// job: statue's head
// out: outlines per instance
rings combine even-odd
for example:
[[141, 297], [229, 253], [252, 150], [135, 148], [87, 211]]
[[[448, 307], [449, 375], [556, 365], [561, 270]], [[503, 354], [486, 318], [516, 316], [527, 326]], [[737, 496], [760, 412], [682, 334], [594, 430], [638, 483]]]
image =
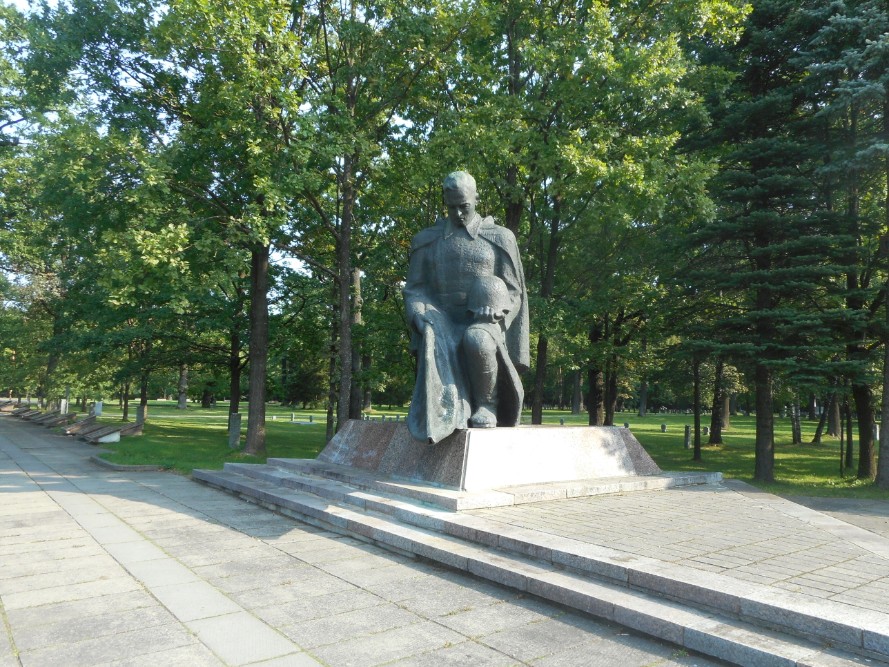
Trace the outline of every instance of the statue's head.
[[447, 175], [443, 183], [443, 191], [446, 204], [460, 204], [466, 201], [471, 201], [474, 205], [477, 201], [477, 193], [475, 180], [468, 172], [462, 171], [456, 171]]
[[474, 217], [477, 200], [477, 193], [475, 180], [469, 173], [462, 171], [451, 172], [444, 180], [443, 187], [444, 202], [448, 210], [448, 216], [454, 224], [464, 226]]

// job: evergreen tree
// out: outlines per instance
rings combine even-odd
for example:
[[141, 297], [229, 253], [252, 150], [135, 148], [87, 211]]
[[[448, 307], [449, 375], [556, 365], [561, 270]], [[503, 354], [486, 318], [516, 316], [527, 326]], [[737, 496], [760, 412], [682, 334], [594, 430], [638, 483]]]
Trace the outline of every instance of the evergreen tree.
[[832, 219], [813, 189], [814, 170], [820, 156], [810, 140], [813, 113], [804, 92], [806, 69], [793, 59], [819, 26], [794, 0], [763, 0], [754, 7], [738, 45], [720, 52], [715, 59], [737, 75], [727, 95], [712, 108], [714, 125], [708, 136], [721, 148], [721, 168], [711, 187], [719, 207], [715, 220], [700, 226], [692, 240], [700, 253], [692, 281], [716, 294], [736, 294], [732, 306], [712, 322], [712, 329], [721, 332], [724, 343], [713, 347], [753, 366], [756, 410], [755, 480], [774, 480], [773, 387], [777, 374], [807, 372], [812, 351], [825, 346], [823, 318], [810, 304], [821, 304], [831, 278], [837, 275], [837, 243], [830, 227]]

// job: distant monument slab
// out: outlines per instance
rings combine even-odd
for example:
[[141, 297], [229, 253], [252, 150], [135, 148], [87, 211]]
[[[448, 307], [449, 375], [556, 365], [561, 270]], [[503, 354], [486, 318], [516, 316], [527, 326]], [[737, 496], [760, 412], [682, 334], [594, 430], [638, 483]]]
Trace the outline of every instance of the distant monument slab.
[[528, 426], [492, 429], [461, 429], [433, 445], [412, 438], [405, 423], [380, 423], [355, 420], [347, 423], [318, 456], [318, 461], [350, 467], [380, 476], [438, 486], [459, 491], [481, 491], [513, 486], [602, 478], [655, 475], [662, 471], [628, 429], [612, 427]]

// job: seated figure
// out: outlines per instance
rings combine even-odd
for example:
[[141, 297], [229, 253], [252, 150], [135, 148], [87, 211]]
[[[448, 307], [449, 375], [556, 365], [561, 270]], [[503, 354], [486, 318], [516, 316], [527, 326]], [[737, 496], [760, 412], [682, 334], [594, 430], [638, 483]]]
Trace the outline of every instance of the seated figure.
[[408, 418], [409, 430], [415, 439], [436, 443], [458, 429], [519, 425], [524, 392], [518, 375], [528, 368], [528, 306], [523, 273], [514, 234], [476, 213], [477, 193], [474, 179], [466, 172], [454, 172], [444, 180], [444, 199], [449, 215], [414, 236], [404, 294], [408, 319], [412, 332], [412, 348], [418, 355], [417, 377]]

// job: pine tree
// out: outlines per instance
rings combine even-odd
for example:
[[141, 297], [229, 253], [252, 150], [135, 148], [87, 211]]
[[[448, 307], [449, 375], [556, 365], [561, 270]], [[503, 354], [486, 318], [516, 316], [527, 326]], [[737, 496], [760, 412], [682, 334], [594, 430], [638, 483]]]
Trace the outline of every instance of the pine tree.
[[792, 0], [766, 0], [758, 4], [748, 18], [743, 37], [735, 48], [722, 51], [717, 60], [737, 75], [726, 96], [712, 105], [714, 125], [707, 137], [721, 155], [722, 166], [711, 187], [719, 208], [715, 220], [701, 226], [692, 239], [700, 254], [692, 274], [695, 284], [719, 296], [734, 295], [720, 316], [711, 321], [711, 331], [720, 332], [711, 345], [714, 352], [729, 353], [739, 365], [750, 364], [754, 378], [756, 418], [755, 479], [768, 482], [774, 479], [773, 385], [778, 374], [807, 375], [818, 355], [812, 353], [824, 345], [824, 326], [810, 304], [821, 302], [836, 267], [831, 264], [836, 241], [828, 233], [827, 218], [811, 185], [818, 152], [809, 140], [813, 118], [802, 88], [807, 72], [793, 57], [814, 32], [818, 24]]

